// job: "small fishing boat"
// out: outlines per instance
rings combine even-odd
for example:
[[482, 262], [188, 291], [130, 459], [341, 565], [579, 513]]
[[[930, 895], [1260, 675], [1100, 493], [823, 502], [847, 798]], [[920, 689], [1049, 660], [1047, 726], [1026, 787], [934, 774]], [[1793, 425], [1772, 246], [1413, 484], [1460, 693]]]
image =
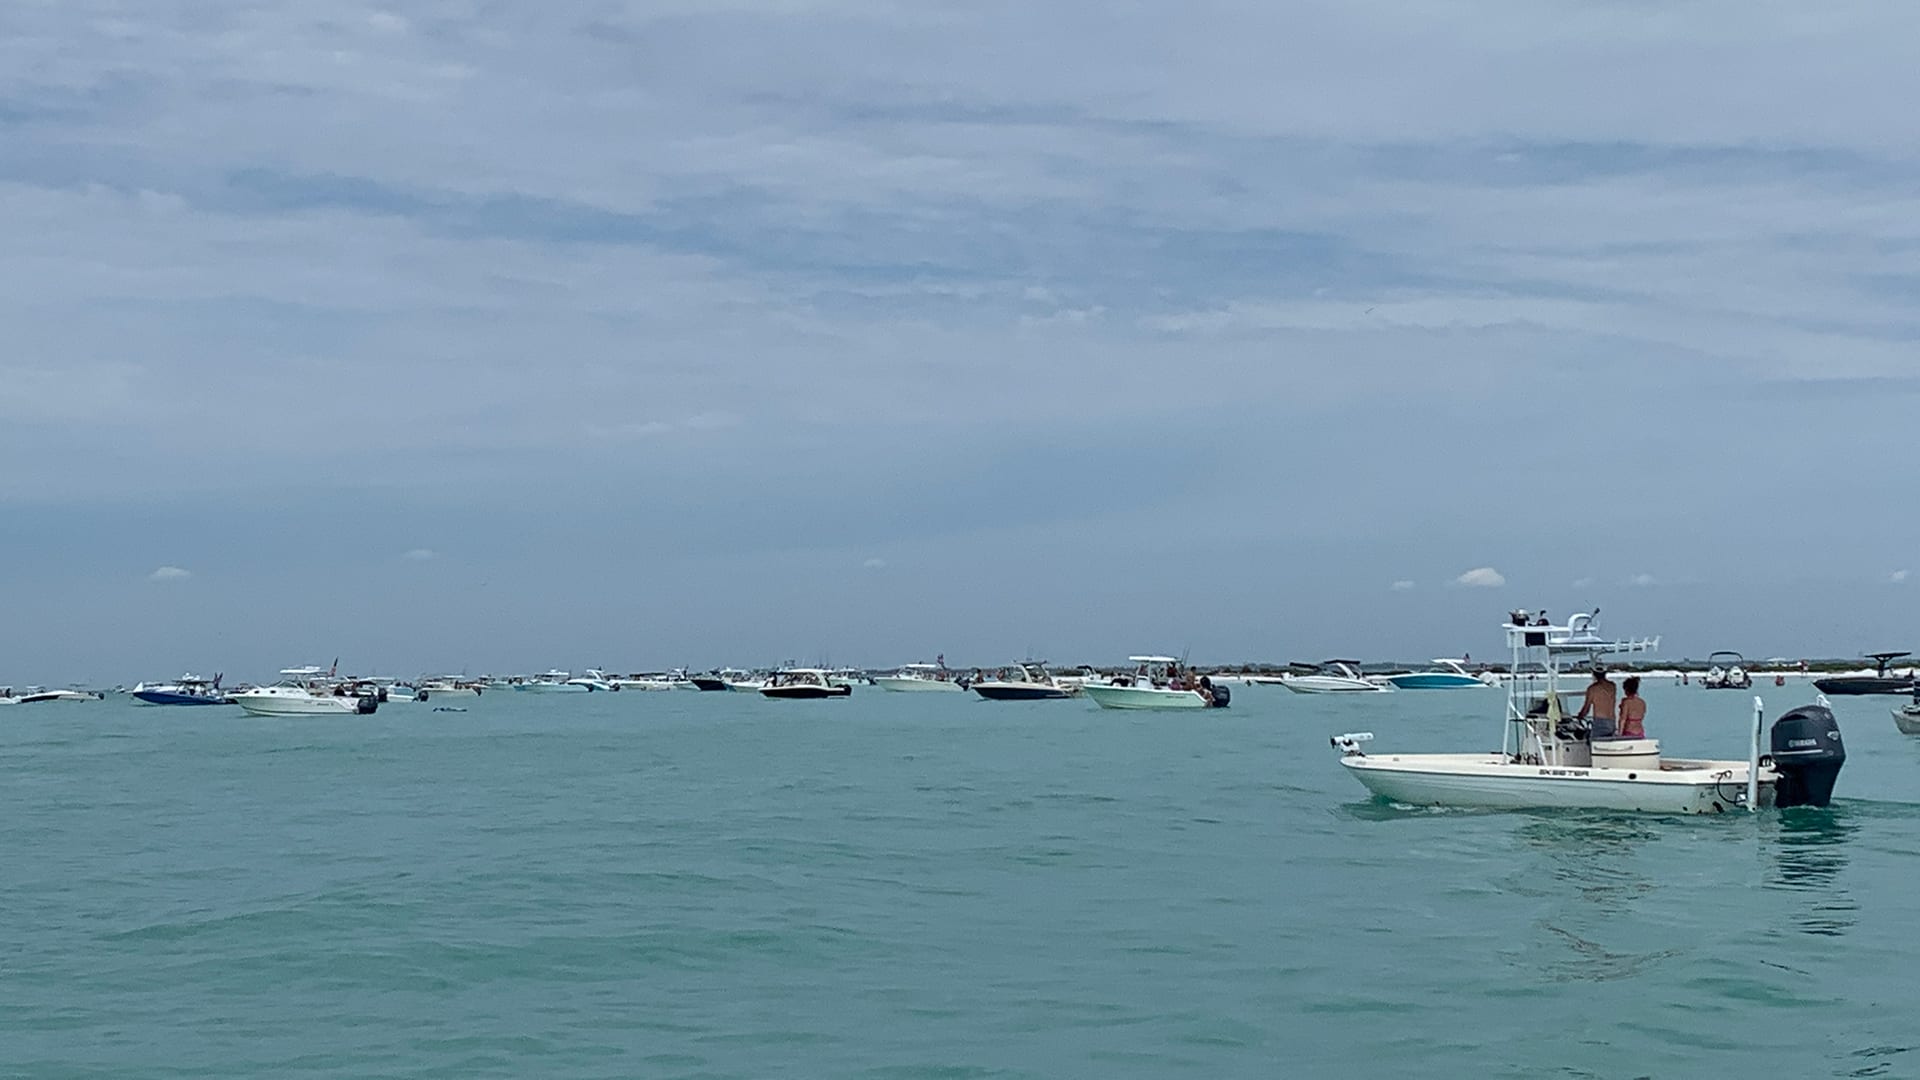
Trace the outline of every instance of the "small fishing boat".
[[233, 703], [231, 697], [219, 687], [223, 676], [218, 674], [211, 679], [204, 679], [189, 673], [172, 683], [150, 685], [143, 683], [136, 685], [129, 693], [144, 704], [173, 706], [229, 705]]
[[883, 690], [897, 692], [931, 692], [964, 693], [967, 688], [941, 663], [913, 663], [904, 665], [892, 674], [873, 677], [873, 684]]
[[[708, 673], [690, 676], [689, 680], [696, 691], [711, 692], [731, 692], [737, 689], [735, 682], [743, 682], [750, 677], [750, 673], [739, 669], [723, 668]], [[761, 684], [757, 680], [749, 687], [737, 687], [756, 689]]]
[[1709, 667], [1701, 680], [1701, 686], [1705, 689], [1730, 689], [1743, 690], [1752, 688], [1752, 678], [1745, 666], [1744, 658], [1738, 652], [1722, 650], [1711, 653], [1708, 659]]
[[1904, 734], [1911, 735], [1920, 735], [1920, 701], [1892, 710], [1892, 716], [1899, 731]]
[[1847, 674], [1826, 677], [1814, 680], [1814, 686], [1822, 693], [1830, 695], [1873, 695], [1910, 693], [1914, 686], [1914, 676], [1890, 676], [1887, 672], [1888, 665], [1894, 660], [1909, 656], [1909, 651], [1863, 654], [1875, 662], [1875, 673], [1871, 675], [1861, 674]]
[[1306, 674], [1289, 674], [1281, 685], [1297, 693], [1327, 694], [1332, 693], [1370, 693], [1389, 692], [1394, 688], [1390, 683], [1366, 678], [1359, 671], [1360, 662], [1355, 660], [1330, 660], [1317, 664], [1293, 664], [1294, 668], [1307, 672]]
[[1492, 684], [1468, 672], [1461, 661], [1445, 658], [1437, 658], [1431, 661], [1435, 668], [1427, 671], [1405, 673], [1388, 676], [1387, 680], [1395, 689], [1408, 690], [1463, 689], [1484, 687]]
[[973, 680], [969, 688], [985, 700], [1008, 701], [1056, 700], [1070, 698], [1082, 693], [1083, 686], [1066, 684], [1055, 678], [1048, 670], [1044, 661], [1025, 660], [987, 678]]
[[1218, 708], [1228, 707], [1231, 695], [1226, 686], [1216, 684], [1207, 676], [1196, 676], [1173, 657], [1147, 655], [1128, 657], [1129, 662], [1135, 665], [1134, 671], [1107, 679], [1089, 680], [1082, 684], [1080, 692], [1104, 709], [1158, 710]]
[[1562, 665], [1591, 666], [1605, 656], [1654, 651], [1659, 639], [1611, 639], [1598, 633], [1594, 614], [1575, 615], [1563, 626], [1507, 623], [1504, 628], [1512, 653], [1502, 747], [1496, 752], [1420, 754], [1367, 754], [1371, 733], [1359, 732], [1332, 737], [1343, 767], [1376, 797], [1402, 804], [1514, 809], [1577, 808], [1698, 815], [1769, 806], [1827, 806], [1846, 755], [1837, 724], [1824, 698], [1782, 714], [1771, 727], [1770, 755], [1761, 754], [1765, 704], [1755, 697], [1748, 759], [1703, 760], [1663, 757], [1658, 739], [1646, 738], [1593, 739], [1585, 722], [1569, 715], [1558, 684]]
[[760, 694], [770, 698], [791, 699], [810, 699], [851, 696], [852, 686], [832, 682], [826, 670], [805, 668], [786, 668], [778, 671], [759, 689]]

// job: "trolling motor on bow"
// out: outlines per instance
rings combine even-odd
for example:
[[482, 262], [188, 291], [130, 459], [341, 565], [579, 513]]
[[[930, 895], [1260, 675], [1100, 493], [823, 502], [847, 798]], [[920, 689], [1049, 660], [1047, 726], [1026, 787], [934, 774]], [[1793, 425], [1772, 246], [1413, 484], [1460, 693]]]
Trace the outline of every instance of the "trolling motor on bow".
[[1824, 807], [1829, 804], [1838, 774], [1847, 758], [1837, 722], [1830, 708], [1817, 704], [1798, 707], [1780, 716], [1772, 725], [1770, 739], [1772, 765], [1778, 775], [1775, 790], [1775, 806], [1782, 808], [1800, 806]]

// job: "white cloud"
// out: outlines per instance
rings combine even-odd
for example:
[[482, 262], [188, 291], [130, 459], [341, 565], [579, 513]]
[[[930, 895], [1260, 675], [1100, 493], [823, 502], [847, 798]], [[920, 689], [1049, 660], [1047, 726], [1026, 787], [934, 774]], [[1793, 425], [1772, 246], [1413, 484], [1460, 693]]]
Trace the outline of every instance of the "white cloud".
[[1649, 587], [1657, 584], [1657, 579], [1651, 575], [1646, 573], [1639, 573], [1627, 579], [1627, 584], [1634, 587]]
[[1589, 577], [1582, 577], [1572, 582], [1572, 588], [1579, 590], [1583, 590], [1592, 586], [1593, 582], [1593, 578]]
[[1905, 569], [1900, 569], [1892, 572], [1889, 577], [1890, 582], [1897, 584], [1905, 583], [1909, 576], [1909, 571]]
[[1481, 567], [1467, 571], [1454, 580], [1457, 585], [1468, 587], [1489, 588], [1497, 588], [1506, 585], [1506, 578], [1493, 567]]
[[402, 554], [401, 558], [412, 561], [428, 561], [436, 558], [438, 553], [432, 549], [422, 548], [414, 548]]
[[1391, 589], [1395, 591], [1409, 591], [1415, 588], [1415, 581], [1402, 579], [1392, 583]]
[[148, 576], [148, 580], [158, 582], [179, 581], [188, 579], [193, 576], [190, 571], [180, 567], [169, 565], [163, 565], [155, 570]]
[[877, 557], [868, 557], [862, 564], [863, 567], [869, 569], [883, 569], [888, 565], [885, 559]]

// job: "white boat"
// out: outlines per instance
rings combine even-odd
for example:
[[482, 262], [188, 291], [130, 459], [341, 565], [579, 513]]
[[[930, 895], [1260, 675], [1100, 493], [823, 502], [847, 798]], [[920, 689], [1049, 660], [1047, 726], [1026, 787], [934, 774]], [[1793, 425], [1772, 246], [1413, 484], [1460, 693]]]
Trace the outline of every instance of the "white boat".
[[770, 680], [768, 675], [734, 669], [723, 669], [719, 674], [727, 688], [734, 692], [758, 691]]
[[1412, 672], [1388, 676], [1386, 681], [1401, 690], [1420, 690], [1478, 688], [1493, 685], [1489, 681], [1468, 672], [1461, 661], [1445, 658], [1437, 658], [1431, 661], [1435, 669], [1421, 672]]
[[981, 675], [970, 682], [969, 688], [985, 700], [1005, 701], [1059, 700], [1079, 696], [1083, 691], [1083, 685], [1054, 678], [1043, 660], [1026, 660], [999, 672]]
[[616, 689], [608, 680], [602, 671], [595, 669], [589, 669], [584, 675], [568, 678], [563, 685], [573, 687], [578, 687], [589, 692], [606, 692]]
[[349, 694], [343, 684], [328, 684], [332, 677], [329, 671], [315, 667], [282, 669], [281, 681], [273, 685], [240, 691], [231, 695], [233, 701], [251, 714], [265, 716], [296, 715], [347, 715], [373, 713], [379, 704], [373, 693]]
[[537, 693], [588, 692], [591, 688], [586, 685], [573, 683], [570, 672], [555, 669], [512, 685], [516, 691]]
[[1745, 668], [1743, 658], [1740, 653], [1729, 651], [1717, 651], [1710, 655], [1708, 669], [1700, 681], [1703, 689], [1751, 689], [1752, 678]]
[[1773, 805], [1826, 805], [1845, 755], [1837, 726], [1825, 702], [1789, 711], [1773, 724], [1771, 757], [1761, 755], [1762, 702], [1756, 697], [1748, 760], [1665, 759], [1656, 738], [1592, 739], [1584, 721], [1569, 716], [1558, 685], [1561, 663], [1580, 658], [1593, 663], [1608, 655], [1653, 651], [1659, 639], [1610, 639], [1598, 634], [1593, 614], [1581, 614], [1558, 626], [1511, 621], [1503, 626], [1511, 648], [1513, 678], [1509, 680], [1502, 747], [1498, 752], [1419, 754], [1368, 754], [1371, 733], [1353, 733], [1332, 738], [1343, 766], [1375, 796], [1401, 804], [1499, 808], [1578, 808], [1694, 815]]
[[904, 665], [894, 673], [873, 677], [873, 683], [880, 689], [897, 692], [931, 692], [964, 693], [966, 688], [953, 673], [940, 664], [913, 663]]
[[830, 670], [826, 674], [830, 685], [850, 688], [860, 685], [871, 685], [873, 680], [863, 671], [855, 669], [843, 668]]
[[77, 702], [102, 700], [105, 694], [75, 689], [48, 689], [41, 687], [29, 687], [15, 699], [17, 704], [29, 704], [51, 702]]
[[1080, 692], [1102, 708], [1144, 710], [1200, 709], [1226, 706], [1231, 696], [1226, 687], [1214, 685], [1210, 679], [1183, 670], [1179, 660], [1172, 657], [1147, 655], [1129, 657], [1129, 662], [1135, 665], [1134, 672], [1107, 679], [1091, 679], [1082, 683]]
[[1911, 735], [1920, 735], [1920, 701], [1892, 710], [1892, 716], [1899, 731], [1904, 734]]
[[1347, 660], [1329, 660], [1317, 665], [1295, 665], [1301, 668], [1310, 670], [1312, 674], [1288, 674], [1281, 684], [1296, 693], [1375, 693], [1392, 691], [1393, 687], [1391, 683], [1369, 679], [1358, 672], [1359, 661]]
[[784, 699], [818, 699], [850, 696], [853, 691], [850, 685], [832, 682], [831, 673], [818, 669], [802, 668], [782, 668], [757, 689], [764, 697]]
[[450, 677], [436, 677], [421, 680], [417, 688], [416, 697], [420, 700], [429, 700], [458, 697], [478, 697], [483, 691], [482, 684]]

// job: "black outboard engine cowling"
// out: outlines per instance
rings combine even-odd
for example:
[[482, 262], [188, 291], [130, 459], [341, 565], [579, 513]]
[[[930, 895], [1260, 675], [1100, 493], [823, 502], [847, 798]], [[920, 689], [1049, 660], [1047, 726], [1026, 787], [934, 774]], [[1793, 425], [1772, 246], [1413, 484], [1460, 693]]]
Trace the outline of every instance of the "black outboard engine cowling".
[[1771, 756], [1777, 775], [1775, 805], [1780, 808], [1799, 806], [1825, 807], [1829, 804], [1838, 774], [1845, 761], [1846, 755], [1839, 728], [1831, 710], [1825, 706], [1812, 705], [1795, 708], [1776, 719], [1771, 730]]
[[1226, 708], [1230, 706], [1231, 694], [1229, 687], [1222, 683], [1213, 682], [1209, 677], [1203, 676], [1200, 681], [1201, 688], [1207, 692], [1210, 698], [1210, 707], [1217, 708]]

